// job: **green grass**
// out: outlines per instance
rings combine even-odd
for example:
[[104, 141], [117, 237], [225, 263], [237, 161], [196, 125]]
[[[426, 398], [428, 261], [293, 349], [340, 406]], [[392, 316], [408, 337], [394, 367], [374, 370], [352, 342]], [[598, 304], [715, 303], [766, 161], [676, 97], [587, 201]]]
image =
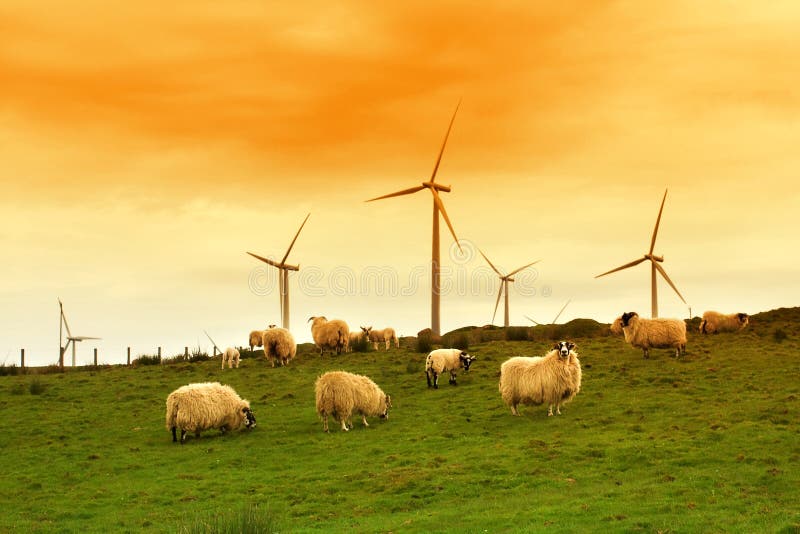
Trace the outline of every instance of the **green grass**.
[[[219, 360], [4, 376], [0, 377], [0, 448], [6, 461], [0, 481], [0, 532], [218, 532], [247, 523], [283, 532], [588, 532], [796, 532], [800, 529], [798, 412], [800, 393], [800, 309], [758, 315], [745, 332], [704, 337], [690, 333], [687, 356], [677, 362], [668, 350], [652, 350], [648, 361], [618, 338], [607, 336], [576, 338], [584, 372], [583, 389], [559, 416], [547, 418], [545, 407], [521, 407], [522, 418], [512, 417], [496, 391], [500, 363], [512, 355], [542, 355], [551, 345], [550, 340], [471, 342], [470, 353], [478, 357], [470, 372], [459, 374], [458, 385], [427, 389], [423, 372], [425, 355], [409, 349], [319, 357], [305, 344], [289, 367], [270, 368], [263, 358], [244, 358], [239, 369], [220, 371]], [[163, 426], [166, 395], [181, 384], [211, 380], [226, 382], [251, 401], [259, 425], [252, 431], [227, 432], [209, 431], [180, 447]], [[371, 417], [369, 429], [357, 422], [353, 431], [324, 434], [315, 414], [313, 384], [319, 374], [336, 368], [369, 375], [394, 399], [388, 422]], [[780, 344], [773, 339], [777, 327], [787, 334]], [[218, 515], [220, 528], [202, 531]]]

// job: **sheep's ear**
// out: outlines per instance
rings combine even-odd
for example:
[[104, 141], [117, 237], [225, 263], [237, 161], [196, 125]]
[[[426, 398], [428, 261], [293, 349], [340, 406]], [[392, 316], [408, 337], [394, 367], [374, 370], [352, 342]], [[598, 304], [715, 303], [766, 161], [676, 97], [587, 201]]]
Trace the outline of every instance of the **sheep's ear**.
[[568, 342], [568, 350], [574, 350], [572, 349], [576, 348], [576, 344], [572, 342]]
[[555, 343], [553, 346], [553, 350], [558, 350], [560, 349], [560, 345], [559, 343]]
[[309, 322], [313, 320], [314, 319], [316, 318], [313, 316], [309, 318], [307, 322]]

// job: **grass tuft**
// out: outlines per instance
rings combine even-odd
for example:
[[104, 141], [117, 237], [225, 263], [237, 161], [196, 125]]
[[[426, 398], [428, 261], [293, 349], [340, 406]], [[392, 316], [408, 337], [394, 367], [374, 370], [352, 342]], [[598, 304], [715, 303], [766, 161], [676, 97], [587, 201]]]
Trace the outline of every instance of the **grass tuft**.
[[221, 513], [213, 512], [206, 512], [200, 515], [187, 524], [181, 525], [177, 531], [181, 534], [267, 534], [281, 532], [281, 520], [269, 507], [264, 508], [256, 504], [251, 504], [238, 510], [231, 510]]
[[34, 377], [29, 386], [29, 391], [31, 395], [39, 395], [45, 391], [46, 385], [39, 380], [38, 377]]
[[417, 338], [416, 343], [416, 351], [419, 353], [428, 353], [432, 350], [433, 344], [430, 335], [422, 334]]
[[773, 338], [776, 343], [781, 343], [785, 340], [786, 340], [788, 336], [785, 331], [784, 332], [783, 330], [779, 328], [773, 331]]

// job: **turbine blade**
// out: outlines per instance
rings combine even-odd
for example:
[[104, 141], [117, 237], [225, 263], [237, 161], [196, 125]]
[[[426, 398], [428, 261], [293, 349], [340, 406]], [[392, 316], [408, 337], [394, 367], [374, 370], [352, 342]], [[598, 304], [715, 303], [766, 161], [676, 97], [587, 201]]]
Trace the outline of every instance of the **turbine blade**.
[[480, 253], [494, 271], [501, 277], [504, 276], [500, 272], [492, 263], [484, 253], [479, 249], [478, 249]]
[[370, 202], [378, 200], [383, 199], [411, 194], [415, 193], [422, 190], [426, 188], [425, 186], [419, 186], [407, 189], [393, 193], [373, 198], [365, 201], [366, 202]]
[[71, 332], [65, 315], [63, 311], [63, 305], [62, 307], [60, 302], [61, 310], [61, 317], [68, 335], [68, 337], [71, 336]]
[[567, 306], [571, 301], [571, 300], [572, 299], [568, 300], [558, 313], [554, 319], [552, 323], [552, 324], [556, 324], [557, 321], [560, 316], [566, 308]]
[[103, 339], [99, 337], [85, 336], [73, 336], [68, 339], [75, 341], [94, 340], [98, 340]]
[[439, 197], [438, 193], [434, 188], [430, 188], [434, 198], [434, 202], [435, 202], [451, 233], [459, 249], [459, 251], [463, 253], [459, 240], [457, 237], [440, 197]]
[[446, 144], [454, 121], [455, 117], [460, 106], [461, 101], [460, 98], [456, 107], [450, 122], [437, 159], [431, 177], [430, 182], [434, 183]]
[[282, 266], [278, 263], [274, 261], [255, 254], [248, 252], [246, 253], [268, 264], [278, 268], [280, 269]]
[[526, 318], [533, 323], [537, 325], [541, 325], [541, 323], [539, 323], [526, 315], [524, 317]]
[[652, 262], [655, 267], [668, 283], [677, 294], [684, 303], [688, 305], [683, 297], [660, 264], [656, 262]]
[[663, 197], [661, 205], [657, 219], [652, 236], [651, 243], [649, 251], [649, 254], [652, 254], [653, 252], [659, 227], [664, 205], [667, 194], [667, 190], [666, 189]]
[[506, 276], [508, 277], [512, 276], [515, 274], [525, 269], [526, 268], [531, 266], [537, 263], [542, 260], [537, 260], [535, 261], [530, 263], [513, 271]]
[[217, 350], [221, 352], [222, 352], [219, 348], [214, 341], [207, 332], [206, 330], [203, 330], [205, 334], [212, 343], [213, 347]]
[[310, 212], [304, 220], [291, 243], [285, 255], [281, 261], [281, 264], [284, 264], [296, 241], [300, 233], [307, 221], [310, 216]]
[[648, 259], [644, 257], [614, 269], [593, 277], [597, 278], [631, 267], [639, 264]]
[[492, 319], [492, 324], [494, 324], [494, 322], [501, 297], [503, 293], [503, 289], [505, 284], [501, 282], [500, 288], [499, 289], [495, 307]]

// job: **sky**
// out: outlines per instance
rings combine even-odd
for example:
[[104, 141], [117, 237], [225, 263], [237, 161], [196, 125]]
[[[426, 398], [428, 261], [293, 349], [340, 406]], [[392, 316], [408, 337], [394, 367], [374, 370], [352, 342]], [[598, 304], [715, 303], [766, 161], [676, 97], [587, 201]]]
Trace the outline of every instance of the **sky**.
[[[93, 0], [68, 2], [6, 0], [0, 6], [0, 245], [5, 254], [0, 281], [0, 362], [18, 364], [21, 347], [30, 366], [58, 361], [58, 299], [62, 299], [73, 334], [103, 337], [78, 345], [78, 364], [87, 364], [98, 347], [100, 363], [121, 363], [127, 354], [182, 354], [185, 346], [210, 350], [204, 329], [222, 346], [243, 346], [250, 330], [281, 322], [275, 272], [244, 252], [281, 259], [305, 216], [311, 214], [287, 261], [301, 266], [290, 278], [291, 329], [298, 342], [311, 341], [307, 318], [318, 314], [410, 335], [430, 325], [431, 194], [427, 192], [365, 204], [367, 199], [418, 185], [429, 179], [450, 118], [461, 101], [436, 179], [453, 190], [441, 195], [465, 253], [457, 253], [447, 228], [442, 224], [442, 330], [491, 323], [499, 282], [478, 252], [480, 248], [503, 273], [541, 259], [518, 275], [509, 295], [512, 325], [548, 322], [570, 301], [559, 322], [583, 316], [608, 323], [625, 310], [650, 315], [650, 268], [645, 264], [595, 280], [599, 274], [646, 254], [664, 190], [668, 190], [655, 252], [696, 316], [709, 309], [752, 313], [799, 304], [797, 218], [800, 173], [799, 6], [790, 0], [765, 3], [703, 0], [645, 3], [633, 1], [405, 2], [394, 5], [366, 2], [140, 2], [115, 5]], [[688, 307], [660, 280], [659, 315], [687, 318]], [[502, 302], [494, 323], [502, 324]]]

